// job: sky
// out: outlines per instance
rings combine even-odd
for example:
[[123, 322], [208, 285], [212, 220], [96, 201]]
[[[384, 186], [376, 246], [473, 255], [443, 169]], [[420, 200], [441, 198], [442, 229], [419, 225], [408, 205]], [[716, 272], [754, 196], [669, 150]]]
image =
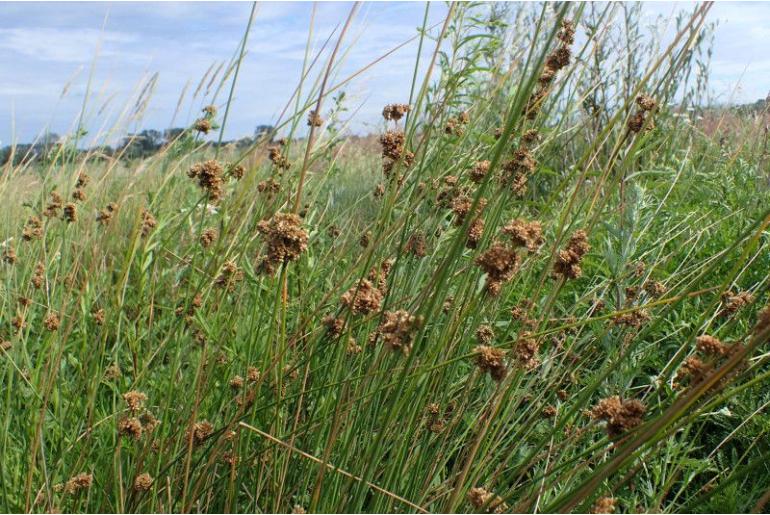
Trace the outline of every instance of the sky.
[[[66, 134], [76, 127], [86, 98], [85, 122], [94, 143], [119, 119], [128, 120], [119, 130], [161, 129], [189, 125], [211, 98], [217, 80], [204, 98], [208, 80], [196, 98], [192, 96], [208, 69], [230, 61], [235, 54], [249, 18], [252, 3], [136, 3], [130, 2], [54, 3], [0, 2], [0, 145], [30, 141], [45, 130]], [[258, 124], [273, 124], [294, 90], [301, 73], [314, 4], [297, 2], [258, 3], [225, 132], [225, 140], [250, 135]], [[710, 12], [710, 21], [719, 22], [716, 29], [711, 84], [717, 101], [750, 102], [766, 96], [770, 90], [770, 52], [766, 52], [770, 31], [770, 3], [717, 3]], [[425, 11], [425, 2], [363, 3], [346, 37], [343, 64], [336, 79], [348, 76], [416, 35]], [[362, 133], [375, 130], [383, 104], [408, 100], [417, 46], [416, 39], [345, 86], [348, 107], [354, 121], [349, 130]], [[316, 3], [312, 43], [317, 50], [346, 18], [353, 4], [342, 2]], [[644, 4], [645, 22], [655, 26], [658, 14], [668, 18], [674, 11], [692, 8], [692, 3], [655, 2]], [[130, 117], [137, 95], [152, 77], [156, 77], [148, 104], [140, 121]], [[442, 21], [447, 5], [433, 1], [428, 12], [429, 26]], [[214, 103], [224, 105], [228, 91], [220, 92]], [[184, 90], [185, 97], [175, 118], [175, 109]]]

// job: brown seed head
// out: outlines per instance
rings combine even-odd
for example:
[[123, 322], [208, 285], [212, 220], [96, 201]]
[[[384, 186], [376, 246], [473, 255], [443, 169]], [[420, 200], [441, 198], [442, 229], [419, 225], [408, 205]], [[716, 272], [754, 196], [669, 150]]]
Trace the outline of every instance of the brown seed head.
[[398, 121], [409, 112], [411, 106], [404, 104], [389, 104], [384, 107], [382, 112], [383, 118], [387, 121], [391, 120], [394, 121]]
[[145, 401], [147, 400], [147, 396], [142, 392], [136, 390], [132, 390], [123, 394], [123, 398], [126, 403], [128, 407], [132, 412], [136, 412], [140, 410], [143, 406]]
[[223, 194], [223, 177], [224, 171], [221, 165], [215, 160], [209, 160], [204, 162], [194, 164], [188, 171], [188, 176], [197, 180], [199, 186], [202, 190], [206, 191], [213, 202], [218, 201]]
[[501, 349], [485, 345], [479, 345], [474, 350], [476, 357], [476, 364], [483, 372], [487, 372], [494, 380], [499, 381], [503, 379], [507, 374], [507, 367], [505, 361], [505, 352]]
[[383, 315], [383, 320], [379, 326], [378, 331], [387, 347], [392, 350], [399, 350], [406, 354], [410, 352], [412, 346], [414, 334], [421, 324], [421, 320], [404, 310], [399, 310], [395, 311], [386, 311]]
[[372, 284], [371, 280], [365, 279], [361, 279], [357, 284], [352, 287], [345, 293], [341, 297], [342, 304], [351, 309], [354, 314], [368, 314], [373, 312], [379, 310], [383, 297], [382, 292]]
[[136, 476], [134, 482], [133, 486], [135, 491], [140, 492], [148, 491], [152, 487], [153, 481], [152, 476], [148, 473], [143, 473]]

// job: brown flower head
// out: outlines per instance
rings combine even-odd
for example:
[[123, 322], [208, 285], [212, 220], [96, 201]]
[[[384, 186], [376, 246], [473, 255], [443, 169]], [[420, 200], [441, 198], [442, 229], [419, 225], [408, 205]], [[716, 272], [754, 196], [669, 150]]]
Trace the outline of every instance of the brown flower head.
[[214, 426], [208, 421], [203, 419], [203, 421], [194, 423], [191, 430], [186, 431], [186, 440], [192, 439], [194, 445], [198, 446], [204, 443], [214, 432]]
[[226, 168], [226, 172], [228, 176], [232, 177], [233, 179], [238, 180], [242, 179], [246, 171], [244, 166], [240, 164], [228, 164]]
[[387, 121], [391, 120], [394, 121], [398, 121], [409, 112], [411, 106], [404, 104], [389, 104], [384, 107], [382, 112], [383, 118]]
[[590, 513], [595, 514], [611, 514], [615, 512], [616, 502], [614, 498], [610, 497], [600, 497], [596, 501], [591, 509]]
[[514, 275], [518, 269], [519, 263], [519, 257], [515, 251], [499, 242], [494, 242], [486, 251], [476, 258], [475, 262], [487, 275], [487, 290], [490, 294], [495, 295], [499, 292], [502, 283], [509, 281]]
[[515, 219], [507, 224], [501, 231], [510, 237], [514, 245], [518, 247], [526, 247], [528, 251], [533, 252], [543, 244], [544, 240], [542, 234], [542, 228], [540, 222], [536, 221], [528, 222], [521, 219]]
[[88, 489], [92, 486], [93, 482], [93, 475], [89, 473], [79, 473], [68, 480], [65, 485], [63, 489], [65, 493], [70, 494], [74, 494], [82, 490]]
[[539, 344], [537, 340], [526, 333], [522, 333], [515, 344], [514, 355], [517, 363], [526, 370], [532, 370], [536, 368], [541, 364], [537, 357], [539, 350]]
[[725, 356], [730, 349], [722, 343], [719, 339], [709, 335], [701, 335], [696, 338], [696, 347], [698, 351], [704, 355], [714, 357]]
[[105, 225], [109, 224], [118, 207], [116, 203], [108, 203], [106, 207], [98, 212], [96, 219], [100, 224]]
[[732, 292], [726, 292], [723, 295], [724, 308], [719, 312], [719, 316], [724, 317], [728, 317], [733, 315], [743, 307], [750, 304], [754, 301], [754, 296], [749, 292], [743, 292], [736, 294]]
[[54, 191], [50, 193], [50, 201], [46, 208], [43, 212], [44, 216], [49, 217], [54, 217], [58, 216], [58, 211], [62, 208], [63, 204], [63, 199], [59, 193]]
[[490, 165], [491, 164], [489, 160], [484, 160], [476, 163], [470, 171], [469, 175], [472, 182], [477, 183], [481, 183], [488, 173]]
[[152, 487], [153, 481], [152, 476], [148, 473], [143, 473], [136, 476], [134, 482], [133, 487], [135, 491], [140, 492], [148, 491]]
[[195, 164], [188, 170], [188, 176], [197, 180], [199, 187], [203, 190], [207, 192], [212, 201], [216, 202], [220, 199], [223, 193], [223, 176], [224, 172], [222, 166], [215, 160], [209, 160], [204, 162]]
[[618, 395], [600, 400], [591, 412], [591, 416], [595, 419], [604, 420], [607, 424], [607, 432], [612, 437], [617, 436], [632, 429], [642, 423], [642, 418], [646, 411], [646, 407], [642, 402], [635, 399], [630, 399], [622, 400]]
[[491, 513], [500, 514], [508, 512], [509, 508], [502, 498], [482, 487], [474, 487], [469, 490], [468, 495], [469, 502], [478, 510], [483, 510], [487, 513]]
[[3, 250], [2, 255], [2, 259], [6, 264], [13, 265], [17, 262], [17, 255], [15, 249], [9, 242]]
[[378, 328], [378, 332], [382, 337], [385, 344], [390, 350], [399, 350], [406, 354], [410, 352], [412, 346], [414, 334], [421, 324], [421, 320], [404, 310], [384, 312], [382, 321]]
[[468, 229], [468, 235], [466, 241], [466, 247], [470, 249], [475, 249], [478, 245], [481, 240], [484, 231], [485, 223], [484, 219], [480, 217], [476, 217], [471, 223]]
[[488, 345], [492, 343], [495, 337], [495, 334], [492, 328], [488, 325], [484, 324], [479, 326], [476, 331], [475, 335], [477, 340], [480, 345]]
[[121, 419], [118, 423], [118, 431], [120, 435], [138, 440], [140, 439], [143, 433], [144, 429], [139, 419], [135, 417], [128, 417]]
[[202, 231], [200, 238], [200, 242], [203, 247], [207, 248], [215, 242], [218, 238], [219, 234], [216, 228], [207, 228]]
[[265, 237], [267, 245], [267, 255], [265, 259], [269, 265], [277, 265], [297, 260], [307, 250], [308, 236], [298, 215], [291, 213], [277, 213], [269, 220], [260, 221], [257, 226], [258, 232]]
[[404, 250], [405, 252], [419, 258], [425, 257], [426, 253], [426, 240], [424, 232], [420, 231], [415, 231], [410, 237], [405, 246]]
[[73, 203], [67, 203], [63, 209], [63, 218], [66, 222], [71, 223], [76, 222], [78, 218], [77, 215], [77, 206]]
[[135, 412], [139, 411], [143, 407], [144, 403], [147, 399], [147, 395], [142, 392], [136, 390], [132, 390], [123, 394], [123, 398], [127, 405], [130, 411]]
[[373, 284], [369, 279], [362, 279], [341, 296], [341, 300], [342, 304], [351, 309], [354, 314], [368, 314], [373, 312], [379, 310], [383, 297], [382, 292], [377, 288]]
[[483, 372], [487, 372], [494, 380], [499, 381], [503, 379], [507, 374], [507, 366], [505, 362], [505, 352], [501, 349], [485, 345], [479, 345], [474, 350], [476, 357], [476, 364]]
[[52, 311], [47, 314], [44, 319], [43, 323], [47, 330], [52, 332], [58, 330], [60, 326], [60, 320], [58, 314]]
[[308, 115], [308, 119], [307, 122], [308, 126], [319, 127], [323, 124], [323, 119], [320, 114], [313, 110], [311, 110]]
[[30, 241], [41, 238], [43, 234], [43, 225], [41, 220], [35, 216], [31, 216], [28, 220], [23, 230], [22, 235], [23, 240]]
[[566, 248], [559, 252], [554, 267], [555, 274], [560, 275], [565, 279], [572, 278], [579, 278], [582, 274], [580, 263], [583, 257], [590, 249], [586, 232], [583, 230], [578, 230], [571, 237]]
[[211, 121], [207, 118], [202, 118], [195, 121], [193, 128], [197, 131], [204, 134], [208, 134], [212, 130], [212, 126]]
[[143, 208], [142, 213], [142, 222], [141, 233], [143, 237], [147, 237], [154, 229], [157, 225], [157, 222], [153, 215], [147, 210]]
[[405, 136], [403, 132], [397, 131], [388, 131], [380, 137], [380, 143], [382, 147], [382, 156], [397, 161], [402, 155], [404, 150]]

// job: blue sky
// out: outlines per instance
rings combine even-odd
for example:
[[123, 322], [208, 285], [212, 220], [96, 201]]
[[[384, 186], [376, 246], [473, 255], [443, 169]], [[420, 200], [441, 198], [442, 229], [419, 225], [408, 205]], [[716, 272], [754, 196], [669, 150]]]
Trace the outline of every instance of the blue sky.
[[[0, 4], [0, 133], [0, 145], [31, 140], [44, 129], [66, 134], [74, 126], [84, 98], [94, 56], [100, 47], [91, 83], [89, 128], [94, 135], [121, 115], [143, 82], [158, 73], [155, 89], [140, 126], [133, 125], [128, 128], [166, 128], [170, 124], [181, 92], [189, 81], [186, 100], [174, 125], [184, 125], [195, 117], [203, 101], [189, 99], [208, 67], [231, 59], [248, 19], [251, 3], [24, 3], [4, 2]], [[273, 122], [294, 88], [300, 75], [312, 8], [312, 3], [259, 3], [248, 47], [248, 55], [242, 65], [226, 139], [251, 134], [257, 124]], [[709, 17], [718, 22], [711, 84], [721, 100], [752, 101], [766, 96], [770, 88], [770, 53], [766, 52], [770, 33], [770, 3], [716, 3]], [[341, 76], [351, 73], [416, 34], [424, 12], [425, 3], [364, 3], [346, 41], [355, 43], [345, 58]], [[351, 109], [356, 110], [354, 130], [365, 133], [376, 121], [383, 104], [407, 100], [417, 43], [408, 45], [346, 87]], [[342, 2], [317, 3], [314, 44], [320, 45], [334, 28], [344, 20], [352, 4]], [[652, 24], [658, 14], [666, 15], [692, 5], [660, 2], [644, 4], [647, 20]], [[441, 21], [446, 8], [443, 3], [431, 3], [430, 23]]]

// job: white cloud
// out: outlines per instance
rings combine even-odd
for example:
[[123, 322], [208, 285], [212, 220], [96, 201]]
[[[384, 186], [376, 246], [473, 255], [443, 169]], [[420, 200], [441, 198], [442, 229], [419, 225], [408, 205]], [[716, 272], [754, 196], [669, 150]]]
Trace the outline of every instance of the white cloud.
[[23, 27], [0, 29], [0, 48], [12, 51], [35, 60], [51, 61], [59, 63], [79, 63], [90, 60], [101, 44], [100, 55], [109, 57], [134, 58], [138, 55], [132, 52], [118, 49], [119, 45], [135, 43], [140, 39], [137, 35], [111, 31], [102, 31], [91, 29], [62, 29], [42, 27], [27, 28]]

